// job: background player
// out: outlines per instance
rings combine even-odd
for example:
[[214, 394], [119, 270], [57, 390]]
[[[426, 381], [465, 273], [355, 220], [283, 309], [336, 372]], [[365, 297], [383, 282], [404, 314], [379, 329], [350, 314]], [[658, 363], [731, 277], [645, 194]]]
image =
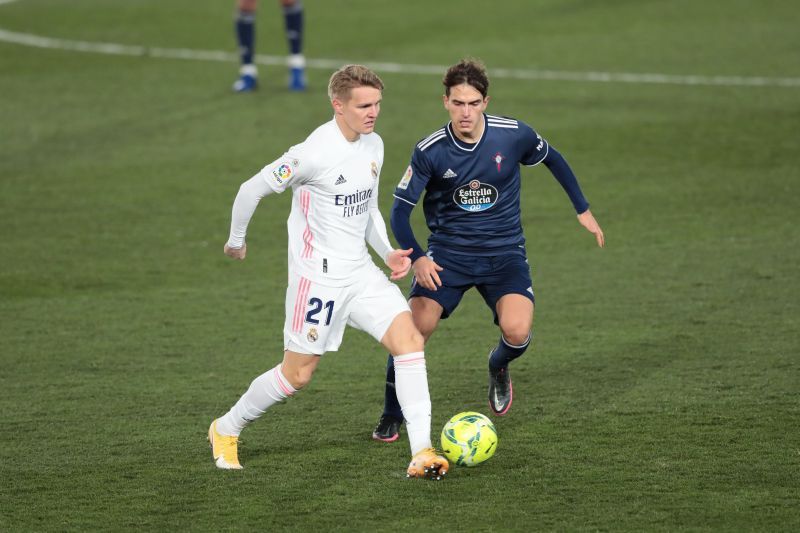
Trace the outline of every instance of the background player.
[[409, 250], [392, 250], [378, 206], [378, 179], [383, 160], [383, 141], [374, 131], [381, 104], [383, 82], [371, 70], [359, 65], [347, 65], [332, 75], [328, 91], [335, 113], [334, 118], [316, 129], [304, 142], [293, 147], [241, 186], [233, 205], [230, 237], [223, 250], [227, 256], [242, 260], [246, 254], [245, 233], [260, 198], [292, 188], [292, 206], [289, 218], [289, 284], [285, 300], [284, 351], [283, 362], [257, 378], [227, 414], [213, 421], [208, 431], [216, 466], [225, 469], [241, 469], [238, 457], [238, 436], [245, 426], [261, 416], [268, 408], [294, 394], [309, 382], [324, 352], [338, 350], [346, 323], [366, 332], [382, 343], [395, 357], [397, 397], [407, 424], [412, 460], [407, 471], [408, 476], [441, 478], [448, 468], [448, 462], [432, 450], [430, 434], [431, 405], [427, 381], [423, 339], [413, 324], [408, 305], [400, 291], [370, 259], [365, 238], [391, 269], [393, 280], [402, 277], [410, 270]]
[[[494, 414], [505, 415], [511, 406], [513, 394], [508, 364], [523, 354], [530, 344], [534, 307], [534, 297], [521, 222], [520, 203], [520, 165], [533, 166], [543, 162], [566, 191], [578, 215], [578, 221], [596, 236], [597, 244], [604, 247], [604, 235], [589, 209], [575, 176], [562, 156], [529, 126], [515, 119], [486, 115], [489, 81], [483, 65], [476, 61], [464, 60], [448, 69], [444, 77], [444, 106], [450, 116], [450, 122], [418, 143], [413, 152], [411, 163], [396, 189], [390, 224], [397, 240], [403, 248], [411, 248], [414, 274], [410, 297], [414, 322], [427, 341], [442, 318], [447, 318], [457, 307], [465, 291], [475, 286], [492, 312], [502, 334], [489, 356], [489, 403]], [[398, 438], [402, 414], [397, 404], [395, 389], [395, 368], [389, 358], [384, 411], [373, 433], [374, 439], [390, 442]], [[423, 209], [430, 234], [427, 254], [417, 242], [410, 226], [410, 214], [424, 191]]]
[[[255, 50], [255, 25], [258, 0], [238, 0], [238, 8], [235, 21], [235, 31], [239, 47], [241, 64], [239, 77], [232, 87], [235, 92], [247, 92], [255, 90], [258, 84], [258, 71], [254, 62]], [[289, 89], [295, 91], [302, 91], [306, 89], [305, 70], [305, 59], [302, 53], [303, 25], [304, 12], [302, 0], [280, 0], [283, 11], [286, 36], [290, 54], [287, 61], [289, 68]]]

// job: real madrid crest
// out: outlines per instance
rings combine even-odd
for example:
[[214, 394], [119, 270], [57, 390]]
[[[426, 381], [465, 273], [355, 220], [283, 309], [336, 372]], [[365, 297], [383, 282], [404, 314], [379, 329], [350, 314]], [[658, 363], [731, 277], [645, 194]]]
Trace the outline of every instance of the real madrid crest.
[[372, 161], [374, 162], [371, 162], [371, 173], [373, 178], [376, 179], [377, 179], [378, 175], [378, 168], [376, 162]]
[[311, 327], [313, 328], [310, 328], [307, 334], [307, 339], [311, 342], [316, 342], [318, 338], [318, 333], [316, 329], [317, 328]]

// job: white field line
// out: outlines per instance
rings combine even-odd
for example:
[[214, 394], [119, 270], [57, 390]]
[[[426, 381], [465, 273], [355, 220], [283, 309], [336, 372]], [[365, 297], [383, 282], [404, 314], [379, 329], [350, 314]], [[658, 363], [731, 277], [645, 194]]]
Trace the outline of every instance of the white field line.
[[[494, 68], [489, 70], [490, 77], [512, 79], [612, 83], [655, 84], [668, 85], [703, 86], [784, 87], [800, 87], [800, 78], [779, 77], [677, 75], [645, 73], [581, 72], [551, 70]], [[237, 62], [238, 56], [231, 52], [208, 50], [153, 47], [50, 38], [0, 29], [0, 41], [31, 47], [113, 55], [208, 61]], [[405, 64], [389, 62], [367, 62], [368, 66], [381, 73], [392, 73], [426, 75], [441, 75], [448, 67], [444, 65]], [[336, 59], [307, 59], [308, 68], [331, 70], [349, 62]], [[255, 62], [264, 65], [286, 65], [286, 57], [279, 56], [257, 55]], [[1, 5], [15, 0], [0, 0]]]

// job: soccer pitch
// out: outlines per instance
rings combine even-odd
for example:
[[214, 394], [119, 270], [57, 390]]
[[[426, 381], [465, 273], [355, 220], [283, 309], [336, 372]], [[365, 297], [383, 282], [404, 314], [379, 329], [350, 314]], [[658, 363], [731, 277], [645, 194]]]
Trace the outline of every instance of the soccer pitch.
[[[800, 293], [798, 244], [800, 164], [800, 9], [791, 2], [733, 0], [709, 3], [548, 0], [485, 2], [306, 1], [305, 52], [310, 61], [308, 92], [293, 95], [285, 87], [283, 24], [276, 2], [262, 2], [257, 20], [262, 88], [252, 95], [230, 93], [237, 69], [232, 31], [233, 1], [20, 0], [0, 3], [0, 428], [0, 530], [231, 530], [563, 531], [800, 530]], [[374, 67], [387, 85], [377, 129], [386, 145], [379, 200], [386, 217], [414, 144], [448, 120], [440, 99], [443, 68], [467, 55], [484, 59], [492, 81], [488, 111], [530, 123], [568, 159], [607, 237], [604, 250], [579, 226], [567, 196], [543, 166], [523, 170], [522, 207], [537, 300], [533, 347], [511, 367], [516, 400], [507, 417], [492, 417], [500, 439], [495, 457], [475, 468], [454, 468], [442, 483], [407, 480], [408, 440], [384, 446], [369, 439], [382, 407], [385, 354], [370, 337], [350, 329], [339, 352], [326, 355], [309, 387], [244, 431], [239, 453], [246, 470], [227, 473], [214, 468], [205, 438], [208, 424], [281, 357], [289, 193], [263, 200], [249, 228], [247, 261], [234, 263], [223, 255], [233, 197], [241, 183], [332, 115], [325, 94], [328, 76], [337, 65], [357, 61]], [[449, 417], [465, 409], [486, 413], [486, 355], [499, 336], [489, 311], [473, 290], [426, 346], [435, 439]], [[418, 237], [427, 235], [418, 208], [413, 219]]]

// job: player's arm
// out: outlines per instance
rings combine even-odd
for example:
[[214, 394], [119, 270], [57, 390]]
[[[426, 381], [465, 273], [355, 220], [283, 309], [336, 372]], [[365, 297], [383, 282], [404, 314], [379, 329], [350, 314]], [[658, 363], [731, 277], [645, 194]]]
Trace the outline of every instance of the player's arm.
[[247, 228], [257, 206], [261, 199], [273, 191], [259, 173], [242, 184], [233, 203], [229, 238], [224, 247], [224, 253], [233, 259], [244, 260], [246, 253], [245, 239]]
[[411, 261], [408, 257], [412, 250], [403, 250], [395, 249], [390, 245], [385, 223], [377, 204], [377, 194], [375, 194], [370, 204], [369, 215], [366, 232], [366, 240], [379, 256], [383, 259], [385, 263], [392, 271], [390, 277], [393, 281], [402, 278], [409, 272], [411, 265]]
[[[248, 225], [260, 200], [265, 196], [272, 193], [282, 193], [292, 184], [305, 181], [309, 176], [313, 175], [313, 162], [306, 158], [305, 142], [294, 146], [280, 158], [267, 165], [257, 174], [242, 184], [233, 205], [229, 238], [224, 248], [224, 253], [233, 258], [241, 260], [245, 258], [246, 252], [245, 238]], [[303, 159], [303, 173], [297, 172]]]
[[576, 177], [568, 164], [561, 154], [553, 147], [549, 145], [547, 153], [542, 161], [548, 168], [567, 194], [571, 201], [576, 211], [579, 223], [596, 236], [598, 246], [604, 247], [604, 235], [602, 230], [589, 209], [589, 204], [582, 192]]
[[396, 198], [391, 211], [390, 222], [395, 237], [401, 247], [409, 251], [410, 263], [414, 270], [414, 276], [420, 285], [430, 290], [434, 290], [442, 284], [438, 274], [443, 269], [426, 255], [414, 236], [410, 221], [410, 216], [414, 206], [400, 198]]
[[417, 147], [412, 155], [411, 163], [396, 189], [394, 194], [395, 200], [391, 211], [390, 222], [395, 237], [401, 248], [411, 250], [409, 256], [417, 283], [430, 290], [434, 290], [442, 284], [438, 274], [443, 269], [426, 255], [424, 250], [415, 238], [410, 220], [411, 213], [432, 175], [430, 162]]

